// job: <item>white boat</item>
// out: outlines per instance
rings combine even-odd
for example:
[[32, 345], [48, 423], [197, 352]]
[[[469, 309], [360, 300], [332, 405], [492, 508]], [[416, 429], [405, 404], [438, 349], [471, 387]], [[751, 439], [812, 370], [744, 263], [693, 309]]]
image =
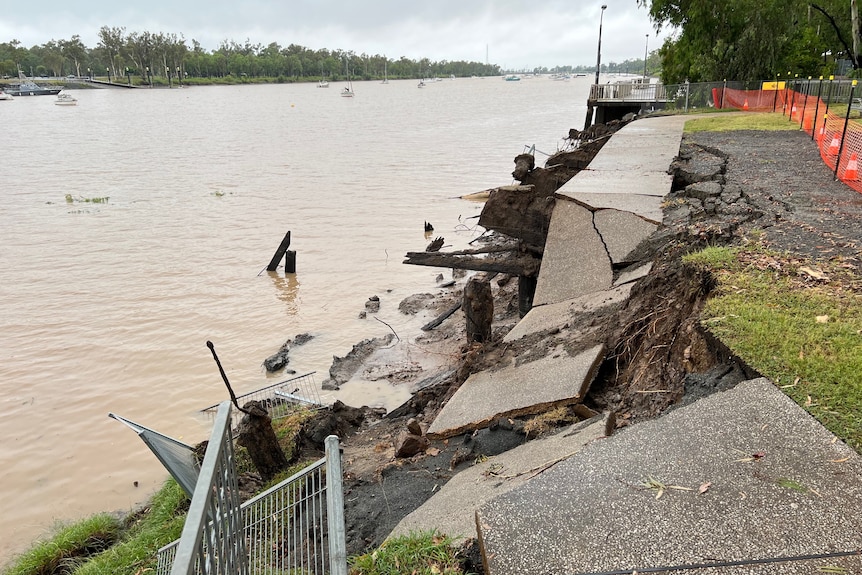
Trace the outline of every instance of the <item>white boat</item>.
[[504, 77], [505, 82], [506, 81], [519, 81], [522, 79], [518, 76], [513, 74]]
[[0, 101], [5, 100], [12, 100], [15, 98], [10, 94], [3, 92], [5, 91], [0, 90]]
[[68, 106], [73, 106], [77, 105], [77, 99], [70, 95], [61, 93], [58, 96], [54, 103], [55, 105]]
[[329, 82], [323, 79], [322, 79], [317, 83], [317, 87], [320, 88], [328, 88], [329, 86]]
[[340, 93], [341, 97], [354, 97], [355, 95], [352, 88], [352, 83], [349, 69], [347, 60], [345, 60], [345, 66], [347, 77], [348, 85], [342, 89]]
[[426, 85], [424, 81], [425, 80], [420, 80], [417, 87], [420, 88], [424, 88]]

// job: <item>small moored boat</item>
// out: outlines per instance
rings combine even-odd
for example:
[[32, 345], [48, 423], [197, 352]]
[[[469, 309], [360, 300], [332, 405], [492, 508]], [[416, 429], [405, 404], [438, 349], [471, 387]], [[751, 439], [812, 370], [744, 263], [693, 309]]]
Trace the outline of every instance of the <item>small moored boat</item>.
[[77, 105], [77, 99], [72, 96], [68, 94], [59, 94], [55, 101], [55, 105], [68, 106], [72, 106]]
[[15, 98], [10, 94], [6, 93], [2, 90], [0, 90], [0, 101], [5, 100], [12, 100]]

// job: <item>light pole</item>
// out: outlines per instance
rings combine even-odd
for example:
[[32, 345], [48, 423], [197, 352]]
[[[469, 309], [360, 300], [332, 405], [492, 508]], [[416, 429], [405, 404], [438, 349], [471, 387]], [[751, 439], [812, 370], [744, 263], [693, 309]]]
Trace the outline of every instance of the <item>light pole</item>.
[[646, 37], [645, 49], [644, 62], [644, 79], [646, 82], [647, 74], [647, 65], [648, 45], [648, 41], [649, 35], [647, 32]]
[[597, 58], [597, 62], [595, 80], [595, 84], [599, 84], [600, 65], [601, 59], [601, 44], [602, 26], [603, 14], [608, 5], [601, 5], [600, 22], [598, 39]]

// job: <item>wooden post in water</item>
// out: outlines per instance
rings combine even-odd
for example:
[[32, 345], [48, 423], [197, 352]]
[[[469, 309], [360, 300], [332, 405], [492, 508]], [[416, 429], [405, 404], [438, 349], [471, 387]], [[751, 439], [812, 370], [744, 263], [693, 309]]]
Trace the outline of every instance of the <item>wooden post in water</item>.
[[482, 343], [490, 341], [491, 333], [491, 325], [493, 317], [493, 299], [489, 281], [472, 277], [465, 287], [462, 306], [466, 317], [466, 333], [468, 341]]
[[296, 273], [296, 251], [292, 250], [287, 250], [285, 258], [285, 273]]
[[291, 233], [289, 230], [284, 237], [266, 269], [268, 271], [274, 271], [277, 269], [279, 262], [285, 254], [290, 246]]

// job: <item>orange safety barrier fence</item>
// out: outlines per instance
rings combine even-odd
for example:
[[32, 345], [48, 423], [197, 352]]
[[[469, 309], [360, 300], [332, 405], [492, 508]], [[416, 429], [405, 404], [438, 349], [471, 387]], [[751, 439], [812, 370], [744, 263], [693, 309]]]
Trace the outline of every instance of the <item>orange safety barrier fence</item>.
[[[718, 87], [713, 89], [713, 101], [716, 108], [732, 108], [750, 111], [781, 113], [812, 137], [812, 141], [817, 147], [824, 162], [837, 178], [856, 191], [862, 193], [862, 181], [859, 177], [859, 163], [862, 159], [862, 124], [851, 119], [848, 108], [852, 102], [847, 98], [838, 104], [840, 113], [835, 113], [820, 96], [801, 93], [793, 89], [775, 90], [742, 90]], [[837, 107], [834, 101], [830, 107]], [[862, 115], [862, 108], [857, 116]]]

